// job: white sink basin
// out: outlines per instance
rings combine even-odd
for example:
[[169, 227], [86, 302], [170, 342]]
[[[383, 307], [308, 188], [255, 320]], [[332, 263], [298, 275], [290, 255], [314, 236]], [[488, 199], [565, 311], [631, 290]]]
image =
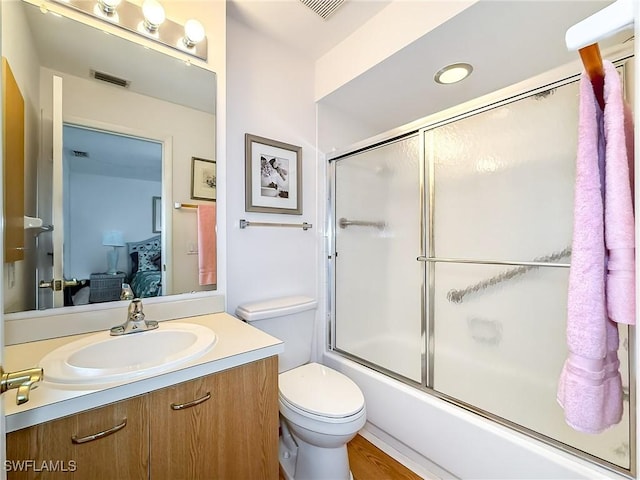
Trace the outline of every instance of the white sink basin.
[[119, 336], [110, 336], [108, 332], [103, 332], [83, 338], [57, 348], [43, 357], [39, 365], [44, 368], [44, 377], [47, 382], [78, 385], [92, 385], [117, 382], [166, 371], [203, 355], [213, 348], [217, 340], [216, 334], [207, 327], [186, 323], [160, 323], [158, 329]]

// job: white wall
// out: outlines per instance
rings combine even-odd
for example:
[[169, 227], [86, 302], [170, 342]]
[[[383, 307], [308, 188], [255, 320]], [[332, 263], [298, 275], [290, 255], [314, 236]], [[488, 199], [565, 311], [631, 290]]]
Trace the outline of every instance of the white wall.
[[[319, 274], [317, 268], [317, 242], [321, 233], [320, 217], [317, 212], [317, 162], [315, 144], [315, 108], [313, 95], [314, 75], [314, 63], [288, 52], [282, 46], [262, 37], [233, 19], [227, 18], [227, 65], [228, 81], [227, 144], [228, 148], [227, 185], [228, 219], [227, 223], [228, 267], [227, 311], [233, 313], [239, 303], [283, 295], [302, 294], [316, 298]], [[303, 215], [290, 215], [247, 213], [244, 206], [245, 179], [244, 164], [244, 133], [249, 133], [302, 147], [303, 193]], [[305, 221], [313, 224], [313, 228], [306, 231], [290, 228], [255, 227], [239, 230], [239, 219], [252, 221], [298, 223]]]
[[[152, 197], [161, 195], [162, 186], [161, 182], [78, 173], [71, 173], [69, 177], [68, 201], [69, 211], [65, 225], [65, 278], [89, 279], [91, 274], [107, 271], [107, 252], [113, 248], [102, 245], [102, 234], [108, 230], [118, 230], [123, 232], [124, 242], [135, 242], [144, 240], [159, 234], [152, 232]], [[126, 246], [118, 248], [119, 256], [118, 271], [129, 272]]]

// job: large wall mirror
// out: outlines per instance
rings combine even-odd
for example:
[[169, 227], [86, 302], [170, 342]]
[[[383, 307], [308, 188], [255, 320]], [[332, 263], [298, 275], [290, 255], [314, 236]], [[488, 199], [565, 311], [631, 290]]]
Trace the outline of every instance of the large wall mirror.
[[[148, 297], [215, 289], [215, 285], [200, 286], [198, 280], [197, 230], [195, 209], [174, 209], [174, 202], [189, 202], [192, 157], [215, 160], [215, 131], [216, 82], [215, 73], [80, 22], [20, 0], [10, 0], [2, 5], [2, 51], [16, 79], [25, 103], [25, 215], [34, 218], [29, 229], [25, 223], [24, 260], [5, 264], [4, 287], [6, 319], [18, 312], [119, 301], [121, 283], [135, 284], [136, 295]], [[56, 275], [57, 264], [68, 287], [61, 295], [46, 286]], [[63, 146], [58, 159], [54, 134], [59, 128]], [[56, 127], [59, 116], [63, 126]]]

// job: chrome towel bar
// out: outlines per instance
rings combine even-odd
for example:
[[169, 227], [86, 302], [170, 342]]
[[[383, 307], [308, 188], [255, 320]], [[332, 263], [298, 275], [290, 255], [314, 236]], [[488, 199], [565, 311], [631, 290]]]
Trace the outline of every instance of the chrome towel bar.
[[305, 231], [312, 228], [312, 224], [306, 222], [300, 223], [281, 223], [259, 222], [251, 222], [244, 219], [240, 219], [239, 224], [240, 228], [244, 229], [251, 226], [272, 227], [282, 227], [297, 228], [301, 228]]

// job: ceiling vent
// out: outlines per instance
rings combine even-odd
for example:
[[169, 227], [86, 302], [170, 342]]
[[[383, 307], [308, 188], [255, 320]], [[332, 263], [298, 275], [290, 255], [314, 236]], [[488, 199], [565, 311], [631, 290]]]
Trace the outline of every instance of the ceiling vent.
[[322, 19], [326, 20], [330, 16], [343, 4], [345, 0], [300, 0], [303, 4], [319, 15]]
[[130, 81], [102, 72], [91, 70], [91, 77], [95, 78], [95, 79], [125, 88], [128, 88], [130, 84]]
[[71, 151], [73, 156], [76, 157], [88, 158], [89, 156], [88, 152], [85, 151], [73, 150]]

